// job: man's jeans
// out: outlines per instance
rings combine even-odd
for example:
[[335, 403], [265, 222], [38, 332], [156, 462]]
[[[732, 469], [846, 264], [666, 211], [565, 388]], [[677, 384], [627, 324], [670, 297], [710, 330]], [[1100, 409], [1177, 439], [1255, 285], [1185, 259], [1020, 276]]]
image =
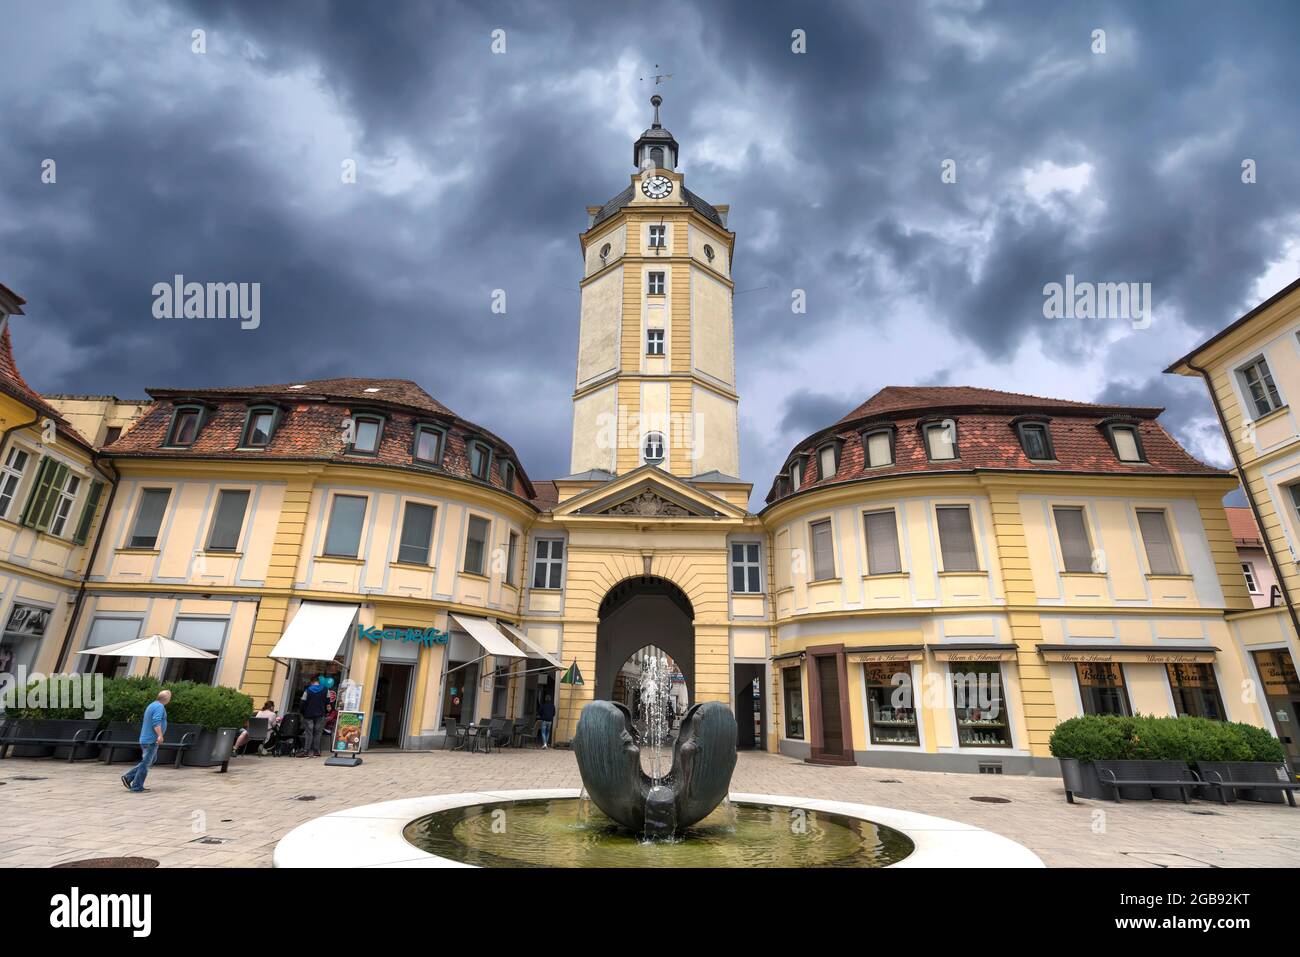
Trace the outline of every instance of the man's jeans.
[[128, 771], [125, 776], [128, 780], [133, 791], [141, 791], [144, 787], [148, 771], [158, 753], [158, 742], [154, 741], [149, 743], [141, 743], [143, 755], [141, 762]]
[[548, 746], [552, 723], [553, 722], [544, 720], [540, 722], [540, 733], [543, 746]]
[[320, 741], [324, 726], [324, 716], [314, 718], [304, 717], [303, 721], [304, 731], [304, 739], [303, 750], [308, 753], [319, 754]]

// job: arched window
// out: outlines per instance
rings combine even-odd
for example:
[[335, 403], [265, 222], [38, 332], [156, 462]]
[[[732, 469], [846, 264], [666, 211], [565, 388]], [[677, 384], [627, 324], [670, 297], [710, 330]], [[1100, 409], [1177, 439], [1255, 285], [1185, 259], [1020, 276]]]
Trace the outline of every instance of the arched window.
[[647, 433], [643, 443], [643, 453], [644, 461], [649, 464], [660, 464], [664, 459], [664, 435], [658, 431]]
[[663, 147], [651, 147], [650, 156], [654, 164], [655, 168], [660, 169], [665, 168], [664, 160], [665, 156]]

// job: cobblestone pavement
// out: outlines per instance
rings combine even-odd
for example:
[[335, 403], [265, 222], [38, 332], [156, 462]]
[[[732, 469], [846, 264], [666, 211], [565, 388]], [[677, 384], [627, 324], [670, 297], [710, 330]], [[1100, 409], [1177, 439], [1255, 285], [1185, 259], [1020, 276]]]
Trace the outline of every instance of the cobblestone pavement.
[[[43, 866], [92, 857], [141, 856], [157, 859], [164, 866], [270, 866], [274, 844], [292, 828], [316, 816], [352, 806], [426, 794], [513, 788], [577, 787], [580, 782], [572, 752], [529, 750], [478, 754], [447, 752], [368, 753], [358, 769], [326, 767], [317, 759], [237, 758], [226, 775], [210, 769], [158, 767], [150, 773], [148, 794], [128, 794], [118, 778], [129, 765], [12, 758], [0, 762], [0, 866]], [[742, 753], [732, 782], [734, 791], [802, 796], [888, 806], [954, 819], [997, 832], [1029, 847], [1050, 866], [1246, 866], [1300, 867], [1300, 808], [1249, 803], [1095, 802], [1067, 805], [1059, 779], [811, 766], [781, 755]], [[1010, 804], [972, 802], [974, 796], [1004, 797]], [[228, 839], [221, 843], [196, 843], [206, 837]]]

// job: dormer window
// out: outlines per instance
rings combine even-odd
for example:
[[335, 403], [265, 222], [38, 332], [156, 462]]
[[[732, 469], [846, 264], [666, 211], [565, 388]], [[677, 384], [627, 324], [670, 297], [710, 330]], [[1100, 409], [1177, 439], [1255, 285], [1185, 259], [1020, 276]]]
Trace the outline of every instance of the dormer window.
[[491, 450], [482, 442], [474, 441], [469, 444], [469, 451], [470, 469], [472, 476], [487, 482], [490, 472]]
[[869, 431], [863, 433], [862, 440], [864, 451], [864, 464], [869, 468], [877, 468], [894, 464], [894, 430], [890, 428], [882, 428]]
[[841, 442], [837, 439], [821, 446], [818, 450], [818, 480], [823, 480], [831, 478], [837, 473], [840, 454]]
[[1054, 460], [1055, 456], [1051, 441], [1049, 428], [1046, 422], [1023, 421], [1015, 424], [1022, 448], [1027, 458], [1034, 461], [1049, 461]]
[[353, 422], [354, 435], [349, 451], [354, 454], [374, 455], [378, 452], [381, 440], [383, 420], [379, 416], [359, 415], [353, 415]]
[[942, 421], [930, 423], [923, 426], [923, 432], [928, 458], [932, 461], [952, 460], [958, 458], [956, 442], [956, 422], [950, 418]]
[[1145, 461], [1138, 437], [1136, 428], [1131, 426], [1112, 425], [1109, 429], [1112, 446], [1118, 459], [1123, 462], [1137, 463]]
[[501, 478], [502, 487], [507, 491], [513, 491], [515, 469], [513, 463], [509, 461], [502, 461], [499, 469]]
[[203, 423], [203, 410], [197, 406], [178, 406], [174, 411], [171, 425], [169, 429], [166, 445], [170, 447], [191, 447], [195, 441]]
[[249, 410], [240, 443], [240, 448], [264, 448], [269, 445], [276, 423], [277, 416], [275, 408], [265, 407], [254, 407]]
[[646, 464], [658, 465], [664, 461], [664, 437], [662, 433], [655, 431], [646, 434], [643, 444], [643, 457]]
[[789, 468], [789, 484], [792, 492], [798, 491], [803, 482], [803, 466], [802, 461], [798, 460], [792, 462]]
[[444, 436], [441, 430], [425, 425], [416, 425], [413, 448], [413, 456], [418, 462], [440, 466], [441, 462]]

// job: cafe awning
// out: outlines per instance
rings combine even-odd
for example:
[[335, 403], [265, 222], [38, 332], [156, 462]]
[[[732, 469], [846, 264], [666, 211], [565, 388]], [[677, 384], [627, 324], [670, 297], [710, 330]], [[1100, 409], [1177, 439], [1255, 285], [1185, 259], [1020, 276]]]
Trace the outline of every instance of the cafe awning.
[[332, 660], [338, 654], [358, 615], [360, 605], [303, 601], [281, 637], [269, 654], [270, 658], [280, 660]]
[[1018, 649], [1014, 643], [971, 643], [967, 644], [928, 645], [928, 649], [933, 653], [937, 661], [959, 661], [992, 662], [1015, 661]]
[[1094, 646], [1082, 645], [1040, 644], [1036, 648], [1046, 662], [1096, 663], [1174, 664], [1212, 663], [1219, 649], [1211, 646], [1145, 645], [1102, 645]]
[[494, 657], [523, 658], [528, 656], [518, 648], [487, 620], [452, 614], [448, 616], [475, 640], [486, 654]]
[[886, 662], [919, 661], [923, 658], [924, 646], [920, 644], [898, 645], [850, 648], [846, 650], [846, 661], [850, 664], [856, 664]]
[[520, 629], [505, 622], [497, 621], [500, 628], [523, 644], [529, 653], [529, 657], [542, 658], [556, 668], [563, 670], [565, 666], [555, 657], [542, 649]]

